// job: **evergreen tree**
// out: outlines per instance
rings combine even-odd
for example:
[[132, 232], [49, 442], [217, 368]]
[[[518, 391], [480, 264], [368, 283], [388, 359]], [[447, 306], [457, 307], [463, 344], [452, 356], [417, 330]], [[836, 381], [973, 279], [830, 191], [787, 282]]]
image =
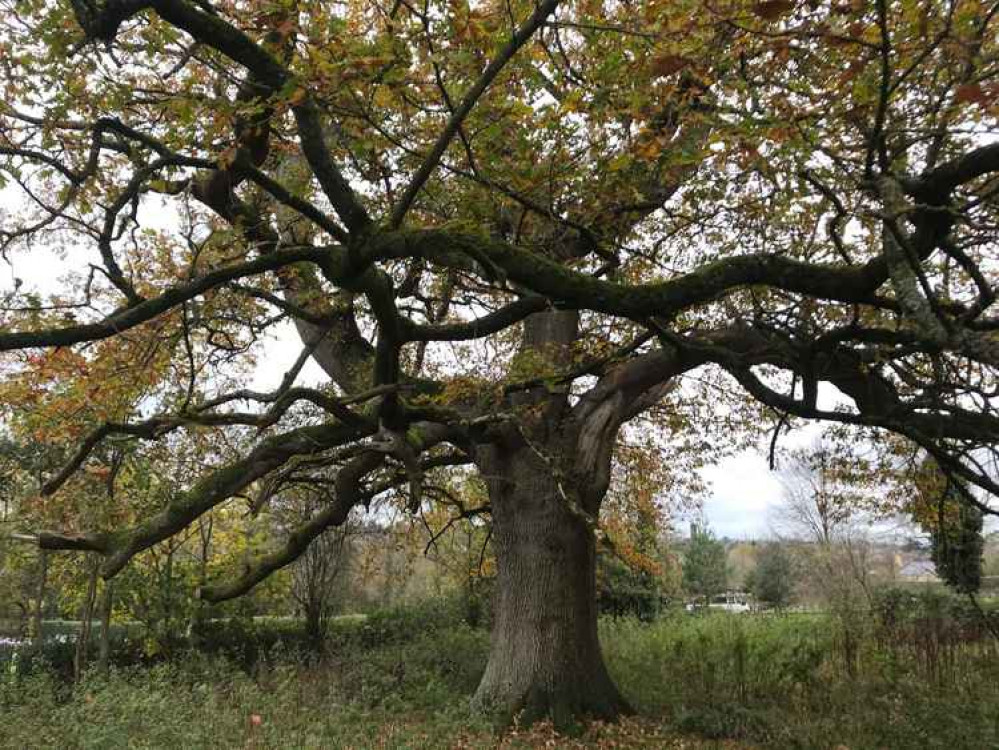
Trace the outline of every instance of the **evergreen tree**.
[[696, 523], [691, 525], [691, 538], [683, 560], [683, 582], [685, 591], [692, 596], [705, 599], [724, 591], [726, 584], [726, 557], [724, 543], [717, 539], [708, 527]]
[[784, 544], [779, 542], [772, 542], [761, 548], [756, 569], [752, 572], [746, 586], [760, 601], [778, 609], [782, 609], [789, 605], [792, 600], [795, 580], [795, 573], [793, 561]]
[[949, 483], [939, 506], [938, 523], [931, 531], [932, 558], [939, 576], [950, 586], [961, 593], [972, 594], [979, 590], [981, 583], [984, 540], [982, 533], [983, 517], [981, 510], [960, 500], [956, 487]]

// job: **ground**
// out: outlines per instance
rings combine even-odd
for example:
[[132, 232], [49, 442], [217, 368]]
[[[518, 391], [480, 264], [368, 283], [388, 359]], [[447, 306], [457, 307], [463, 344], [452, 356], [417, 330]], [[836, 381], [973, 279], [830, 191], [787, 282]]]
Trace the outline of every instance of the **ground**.
[[215, 653], [190, 653], [157, 663], [117, 668], [105, 677], [92, 673], [73, 690], [50, 668], [27, 674], [0, 673], [0, 748], [69, 750], [168, 749], [173, 750], [387, 748], [419, 750], [450, 748], [629, 748], [887, 750], [977, 750], [999, 746], [999, 643], [936, 605], [900, 616], [895, 612], [890, 626], [873, 618], [809, 615], [670, 614], [650, 624], [627, 618], [601, 621], [601, 638], [613, 678], [640, 713], [615, 725], [592, 724], [571, 735], [556, 735], [544, 724], [498, 732], [469, 711], [469, 699], [484, 668], [489, 632], [431, 614], [391, 614], [342, 624], [330, 640], [330, 652], [320, 664], [286, 644], [264, 649], [243, 631], [240, 641], [222, 643]]

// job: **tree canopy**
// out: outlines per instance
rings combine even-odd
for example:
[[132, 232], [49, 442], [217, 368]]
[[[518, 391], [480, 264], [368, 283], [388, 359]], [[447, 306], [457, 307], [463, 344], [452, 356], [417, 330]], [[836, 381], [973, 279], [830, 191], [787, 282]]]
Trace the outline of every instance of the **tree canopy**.
[[[577, 673], [539, 661], [508, 672], [526, 607], [568, 622], [593, 620], [593, 548], [616, 541], [601, 528], [601, 505], [651, 480], [675, 489], [721, 446], [709, 430], [745, 419], [781, 431], [796, 419], [830, 420], [872, 438], [889, 435], [917, 461], [930, 455], [966, 502], [991, 513], [997, 437], [995, 275], [999, 161], [996, 3], [966, 0], [765, 0], [495, 3], [274, 0], [1, 0], [0, 178], [6, 186], [0, 250], [16, 269], [46, 248], [57, 252], [68, 272], [61, 292], [44, 298], [17, 279], [2, 295], [3, 413], [9, 429], [67, 449], [67, 460], [41, 486], [51, 528], [33, 533], [42, 548], [96, 551], [107, 577], [236, 495], [265, 504], [286, 489], [306, 487], [326, 500], [318, 512], [251, 562], [201, 589], [210, 601], [236, 597], [300, 555], [324, 529], [345, 523], [351, 509], [396, 490], [414, 514], [435, 500], [463, 519], [491, 513], [499, 573], [494, 650], [480, 699], [520, 706], [542, 681], [540, 709], [615, 713], [621, 703], [609, 687], [600, 701], [576, 693], [610, 682], [598, 659]], [[103, 516], [75, 502], [84, 484], [109, 481], [108, 447], [138, 441], [142, 452], [193, 441], [202, 466], [159, 508], [111, 506]], [[304, 346], [273, 392], [250, 391], [245, 380], [269, 330], [291, 319]], [[464, 465], [479, 472], [489, 498], [472, 505], [450, 491], [447, 478]], [[309, 357], [328, 375], [329, 386], [305, 387], [297, 377]], [[595, 645], [595, 624], [543, 636]], [[583, 571], [571, 585], [538, 571], [568, 567]]]

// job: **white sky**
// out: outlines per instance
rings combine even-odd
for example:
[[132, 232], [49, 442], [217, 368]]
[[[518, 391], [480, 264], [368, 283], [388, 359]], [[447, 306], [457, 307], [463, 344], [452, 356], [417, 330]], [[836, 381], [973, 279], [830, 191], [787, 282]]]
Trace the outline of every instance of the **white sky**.
[[[762, 538], [770, 533], [770, 509], [780, 502], [780, 486], [775, 472], [770, 472], [765, 452], [752, 450], [737, 454], [702, 472], [711, 487], [703, 502], [703, 511], [716, 535], [734, 538]], [[12, 254], [11, 264], [0, 262], [0, 295], [12, 289], [15, 277], [23, 280], [21, 291], [45, 294], [60, 288], [56, 280], [67, 270], [67, 263], [45, 248], [33, 248], [29, 256], [23, 252]], [[301, 344], [292, 324], [285, 323], [278, 327], [276, 334], [265, 346], [261, 355], [250, 387], [257, 390], [268, 390], [277, 386], [283, 374], [291, 367], [301, 350]], [[300, 383], [315, 384], [325, 382], [325, 376], [318, 366], [310, 359], [299, 378]], [[783, 437], [781, 447], [791, 447], [807, 442], [815, 432], [811, 429], [804, 429]]]
[[[737, 539], [761, 539], [773, 536], [773, 524], [775, 512], [782, 502], [782, 490], [779, 471], [769, 469], [769, 443], [771, 432], [760, 438], [764, 445], [740, 452], [702, 470], [702, 475], [708, 483], [708, 491], [703, 500], [701, 511], [716, 536]], [[778, 450], [801, 448], [813, 443], [827, 426], [824, 422], [808, 422], [791, 432], [782, 432], [778, 442]], [[818, 408], [831, 410], [845, 399], [832, 385], [819, 383]]]
[[[781, 502], [781, 487], [778, 473], [769, 469], [765, 445], [732, 456], [701, 471], [709, 486], [700, 509], [716, 535], [737, 539], [759, 539], [772, 536], [773, 511]], [[81, 268], [88, 262], [100, 262], [96, 249], [75, 248], [65, 260], [48, 248], [36, 245], [29, 252], [13, 252], [8, 262], [0, 261], [0, 296], [12, 290], [16, 279], [21, 280], [20, 292], [35, 292], [43, 296], [66, 289], [58, 280], [72, 267]], [[270, 390], [278, 386], [283, 375], [292, 365], [301, 351], [301, 343], [292, 323], [286, 322], [274, 328], [273, 334], [263, 347], [249, 387], [258, 390]], [[796, 431], [781, 436], [780, 447], [784, 449], [799, 447], [811, 443], [823, 428], [822, 423], [810, 423]], [[315, 385], [326, 382], [326, 376], [314, 361], [309, 360], [298, 379], [300, 384]], [[16, 211], [14, 192], [0, 189], [0, 223], [8, 223]], [[844, 398], [834, 387], [822, 383], [819, 392], [820, 408], [831, 409]], [[171, 216], [155, 212], [145, 212], [143, 224], [154, 226], [169, 223]], [[685, 531], [689, 518], [681, 517], [676, 525], [678, 530]], [[93, 253], [93, 257], [79, 258], [75, 253]]]
[[[781, 502], [781, 489], [777, 472], [770, 471], [765, 450], [748, 450], [737, 454], [703, 470], [702, 474], [709, 483], [709, 492], [703, 499], [703, 512], [716, 535], [741, 539], [764, 538], [771, 534], [771, 510]], [[252, 387], [259, 390], [268, 390], [277, 386], [282, 375], [296, 359], [301, 350], [301, 345], [293, 326], [287, 322], [281, 326], [277, 335], [269, 342], [255, 372]], [[810, 442], [822, 429], [821, 424], [810, 424], [782, 437], [780, 447], [785, 449], [802, 446]], [[320, 368], [310, 359], [298, 381], [313, 385], [326, 382], [326, 377]], [[680, 524], [678, 531], [685, 526], [685, 522]]]
[[772, 510], [780, 503], [781, 491], [777, 473], [769, 470], [767, 457], [761, 452], [753, 450], [740, 453], [703, 470], [702, 474], [710, 483], [709, 493], [703, 503], [703, 514], [716, 536], [743, 539], [759, 539], [769, 535]]

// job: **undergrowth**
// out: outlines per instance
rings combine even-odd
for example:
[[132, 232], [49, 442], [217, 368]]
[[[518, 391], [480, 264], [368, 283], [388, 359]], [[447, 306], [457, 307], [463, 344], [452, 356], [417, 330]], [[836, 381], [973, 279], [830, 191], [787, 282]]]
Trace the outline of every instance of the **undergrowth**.
[[544, 724], [497, 735], [467, 708], [487, 658], [489, 635], [429, 606], [341, 622], [334, 630], [321, 661], [301, 649], [300, 643], [243, 631], [243, 640], [258, 638], [251, 660], [235, 636], [217, 637], [214, 650], [187, 652], [168, 661], [115, 667], [105, 676], [91, 671], [81, 683], [72, 687], [57, 670], [36, 662], [31, 670], [0, 671], [0, 747], [112, 750], [118, 748], [484, 748], [488, 747], [731, 748], [917, 749], [980, 750], [999, 747], [999, 658], [997, 644], [940, 601], [902, 601], [862, 618], [843, 619], [824, 615], [667, 615], [651, 623], [630, 619], [602, 620], [601, 637], [611, 673], [640, 714], [613, 726], [593, 725], [578, 738], [558, 737]]

